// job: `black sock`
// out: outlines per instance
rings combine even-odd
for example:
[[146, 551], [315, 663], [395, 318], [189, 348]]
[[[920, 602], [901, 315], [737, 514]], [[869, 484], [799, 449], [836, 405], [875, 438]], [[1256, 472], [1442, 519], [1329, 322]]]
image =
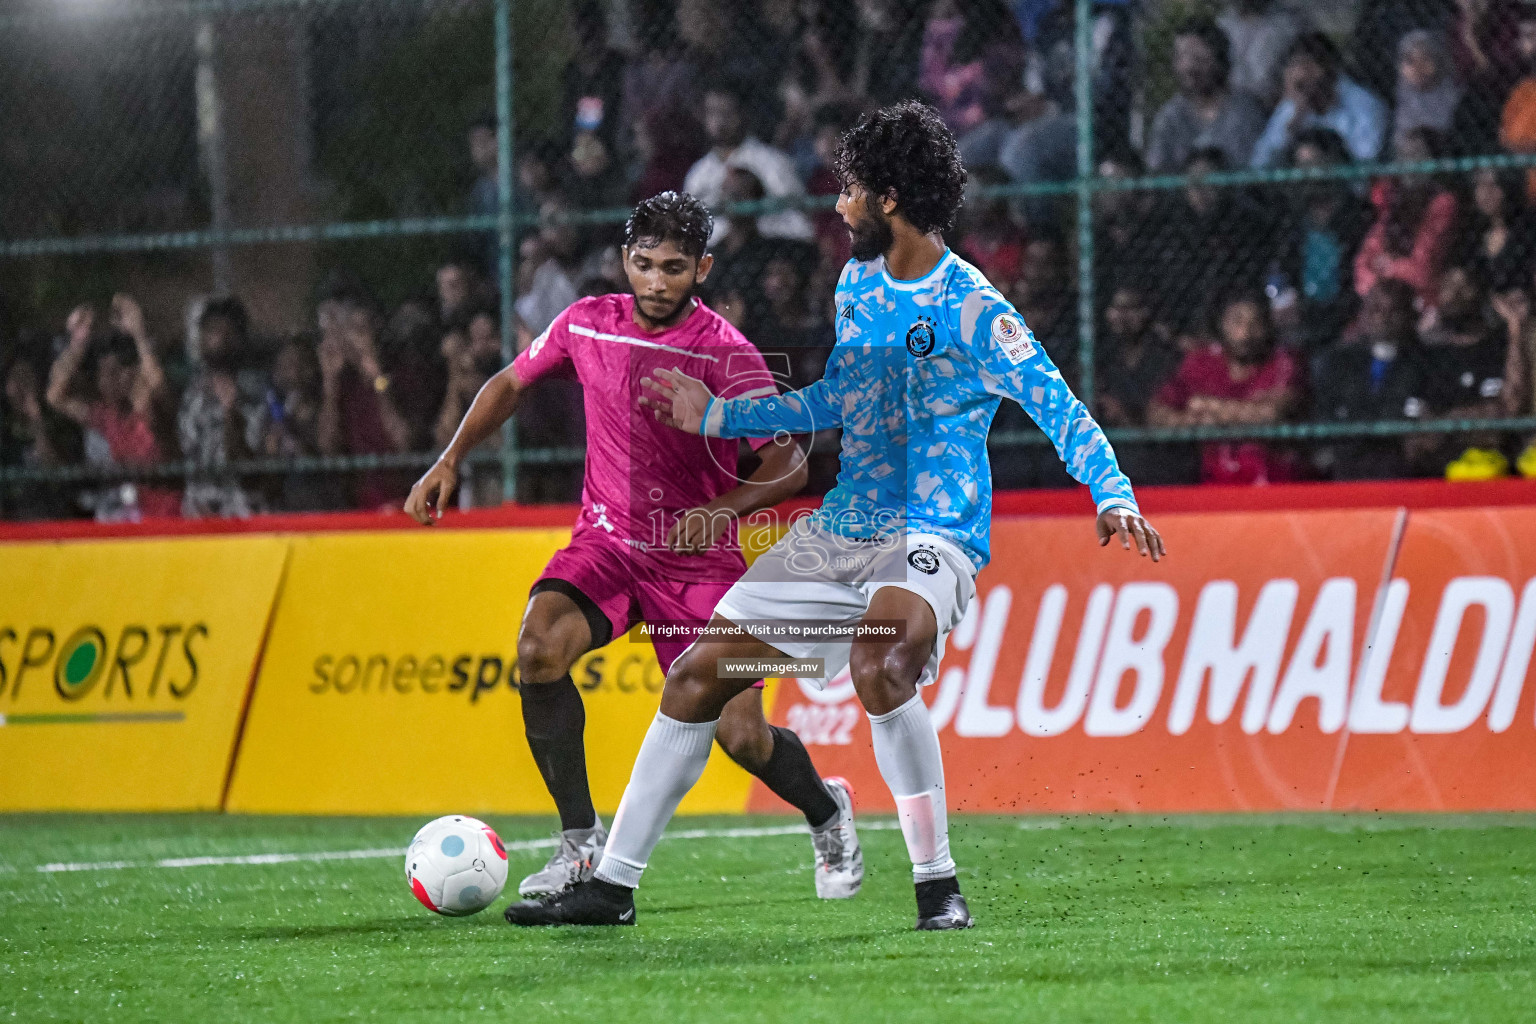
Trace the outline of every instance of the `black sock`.
[[952, 877], [919, 882], [915, 886], [919, 917], [926, 918], [937, 916], [945, 912], [945, 904], [949, 897], [960, 893], [957, 877]]
[[772, 792], [801, 811], [812, 828], [819, 828], [829, 823], [838, 813], [837, 805], [815, 768], [807, 751], [795, 733], [782, 727], [769, 726], [774, 738], [771, 756], [757, 776]]
[[525, 732], [536, 763], [559, 812], [562, 830], [592, 828], [597, 822], [589, 788], [584, 748], [585, 713], [582, 698], [568, 673], [556, 682], [547, 684], [524, 684], [520, 689]]

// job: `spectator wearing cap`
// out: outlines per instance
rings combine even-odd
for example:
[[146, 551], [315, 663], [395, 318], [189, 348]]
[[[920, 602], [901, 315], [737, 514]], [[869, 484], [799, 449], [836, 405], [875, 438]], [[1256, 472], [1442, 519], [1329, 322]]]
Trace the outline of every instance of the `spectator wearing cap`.
[[[691, 167], [685, 179], [684, 190], [702, 201], [712, 209], [718, 209], [723, 201], [726, 178], [732, 167], [748, 170], [761, 182], [767, 196], [775, 198], [804, 196], [804, 186], [795, 171], [792, 158], [748, 133], [741, 96], [724, 87], [708, 89], [704, 97], [704, 127], [712, 148]], [[811, 224], [803, 212], [796, 209], [758, 216], [758, 230], [766, 237], [810, 240], [814, 234]], [[710, 243], [718, 242], [726, 230], [725, 217], [717, 219]]]
[[[1239, 291], [1230, 295], [1220, 306], [1216, 326], [1219, 341], [1186, 355], [1173, 378], [1158, 391], [1148, 409], [1148, 419], [1155, 426], [1202, 426], [1268, 425], [1281, 422], [1289, 416], [1302, 394], [1303, 370], [1292, 353], [1276, 346], [1268, 300], [1262, 292]], [[1299, 468], [1292, 452], [1266, 441], [1211, 442], [1202, 446], [1201, 479], [1204, 483], [1243, 484], [1287, 482], [1299, 478]]]
[[1218, 18], [1218, 24], [1230, 42], [1230, 64], [1229, 87], [1233, 92], [1245, 92], [1258, 98], [1268, 107], [1275, 105], [1281, 97], [1284, 59], [1291, 45], [1306, 27], [1306, 16], [1273, 0], [1233, 0]]
[[1328, 37], [1318, 32], [1309, 32], [1295, 39], [1285, 59], [1283, 96], [1255, 147], [1251, 163], [1254, 168], [1271, 168], [1281, 159], [1300, 131], [1310, 127], [1326, 127], [1338, 133], [1356, 161], [1376, 160], [1383, 152], [1388, 126], [1388, 111], [1381, 100], [1342, 72], [1340, 53]]
[[[1364, 239], [1355, 261], [1355, 282], [1357, 293], [1363, 296], [1383, 277], [1396, 277], [1412, 284], [1426, 305], [1435, 304], [1441, 271], [1456, 239], [1457, 202], [1455, 194], [1431, 174], [1382, 179], [1373, 186], [1371, 200], [1377, 211], [1377, 220]], [[1430, 129], [1416, 127], [1405, 136], [1399, 157], [1410, 162], [1433, 160], [1442, 155], [1440, 137]]]
[[1266, 113], [1260, 101], [1246, 93], [1229, 89], [1229, 43], [1215, 21], [1198, 17], [1181, 23], [1175, 30], [1173, 45], [1173, 67], [1180, 90], [1155, 115], [1147, 150], [1147, 164], [1153, 172], [1161, 173], [1181, 170], [1194, 150], [1212, 148], [1221, 150], [1229, 166], [1246, 166], [1265, 127]]
[[[1388, 277], [1378, 282], [1364, 298], [1356, 336], [1347, 343], [1321, 349], [1312, 360], [1312, 402], [1315, 418], [1321, 422], [1350, 423], [1425, 417], [1434, 374], [1416, 328], [1417, 298], [1411, 284]], [[1422, 446], [1406, 438], [1338, 438], [1315, 449], [1314, 468], [1323, 476], [1339, 480], [1384, 479], [1424, 474], [1430, 467], [1423, 458]]]
[[246, 517], [262, 509], [261, 494], [242, 485], [241, 479], [225, 469], [229, 462], [249, 457], [248, 437], [251, 421], [257, 416], [268, 387], [267, 376], [250, 363], [248, 314], [238, 297], [228, 296], [207, 301], [198, 317], [193, 376], [183, 392], [177, 420], [181, 452], [195, 467], [183, 492], [182, 513], [187, 518], [220, 517]]
[[[110, 463], [122, 466], [148, 466], [164, 461], [167, 450], [165, 421], [169, 410], [165, 376], [149, 335], [141, 308], [134, 298], [121, 293], [112, 298], [110, 319], [113, 333], [101, 338], [94, 338], [95, 312], [88, 306], [77, 307], [66, 322], [67, 344], [51, 367], [46, 395], [49, 406], [87, 431], [86, 446], [88, 458], [94, 443]], [[130, 519], [177, 516], [181, 509], [181, 496], [175, 489], [148, 483], [131, 483], [112, 489], [97, 509], [98, 519]], [[92, 387], [80, 390], [75, 377], [87, 361], [93, 372]]]

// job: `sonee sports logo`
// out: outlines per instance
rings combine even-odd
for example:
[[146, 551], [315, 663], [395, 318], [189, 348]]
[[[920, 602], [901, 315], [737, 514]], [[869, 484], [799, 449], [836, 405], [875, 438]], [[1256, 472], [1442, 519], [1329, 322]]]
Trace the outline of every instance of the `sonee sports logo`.
[[932, 549], [924, 547], [912, 550], [909, 554], [907, 560], [912, 567], [928, 575], [933, 575], [938, 572], [940, 565], [939, 557]]
[[936, 340], [932, 320], [927, 317], [919, 317], [918, 321], [911, 326], [906, 335], [906, 346], [913, 355], [920, 358], [929, 355], [934, 349]]

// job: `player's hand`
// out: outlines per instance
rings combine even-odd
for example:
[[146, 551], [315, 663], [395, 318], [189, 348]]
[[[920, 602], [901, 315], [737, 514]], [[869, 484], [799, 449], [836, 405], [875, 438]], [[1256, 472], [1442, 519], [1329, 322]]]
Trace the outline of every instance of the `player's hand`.
[[421, 525], [431, 526], [440, 518], [458, 483], [457, 468], [440, 458], [413, 486], [404, 506], [404, 510]]
[[112, 327], [128, 335], [136, 340], [141, 340], [147, 336], [146, 324], [141, 306], [133, 297], [125, 293], [118, 293], [111, 299], [109, 319]]
[[66, 329], [70, 345], [81, 349], [89, 342], [94, 325], [95, 314], [92, 308], [86, 304], [79, 305], [70, 313], [66, 323]]
[[706, 505], [687, 510], [680, 515], [669, 531], [666, 540], [667, 547], [671, 552], [682, 555], [696, 555], [703, 554], [712, 548], [723, 533], [728, 530], [732, 518], [730, 514], [712, 509]]
[[642, 377], [640, 384], [651, 393], [642, 392], [639, 401], [642, 406], [652, 409], [657, 420], [669, 426], [694, 434], [702, 434], [704, 414], [713, 395], [702, 381], [676, 370], [657, 368], [654, 377]]
[[1150, 556], [1155, 563], [1168, 554], [1162, 536], [1140, 515], [1123, 507], [1112, 507], [1099, 514], [1096, 525], [1100, 546], [1105, 546], [1114, 538], [1118, 536], [1124, 549], [1130, 550], [1133, 537], [1140, 556]]

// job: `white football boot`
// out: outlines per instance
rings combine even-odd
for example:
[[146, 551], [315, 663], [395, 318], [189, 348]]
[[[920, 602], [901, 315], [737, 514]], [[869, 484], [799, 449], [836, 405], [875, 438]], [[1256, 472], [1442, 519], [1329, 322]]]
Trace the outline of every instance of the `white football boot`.
[[818, 897], [824, 899], [847, 899], [857, 894], [861, 886], [864, 873], [862, 854], [854, 823], [853, 792], [847, 780], [840, 777], [828, 777], [824, 781], [838, 807], [838, 816], [835, 824], [825, 830], [811, 833], [815, 855], [815, 884]]
[[544, 867], [520, 881], [518, 892], [525, 898], [538, 899], [557, 895], [579, 882], [589, 880], [601, 859], [608, 835], [599, 819], [593, 828], [568, 830], [558, 833], [559, 845]]

